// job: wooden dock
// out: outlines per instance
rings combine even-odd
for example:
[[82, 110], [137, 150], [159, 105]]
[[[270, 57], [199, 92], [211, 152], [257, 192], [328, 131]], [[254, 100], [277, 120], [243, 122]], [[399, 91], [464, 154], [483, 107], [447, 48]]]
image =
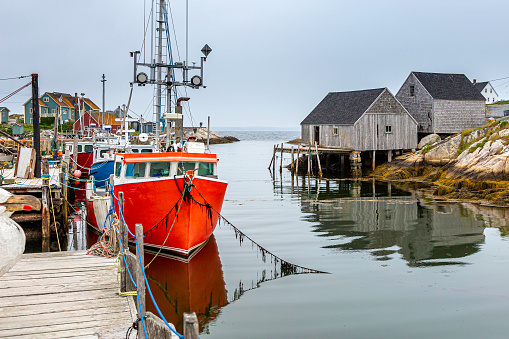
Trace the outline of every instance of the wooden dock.
[[[21, 260], [4, 275], [0, 277], [0, 337], [5, 338], [15, 337], [20, 338], [126, 338], [126, 332], [136, 319], [136, 310], [132, 297], [119, 297], [119, 286], [115, 264], [115, 259], [86, 255], [85, 250], [76, 252], [57, 252], [30, 254], [24, 254]], [[131, 338], [136, 337], [136, 330], [132, 330]]]

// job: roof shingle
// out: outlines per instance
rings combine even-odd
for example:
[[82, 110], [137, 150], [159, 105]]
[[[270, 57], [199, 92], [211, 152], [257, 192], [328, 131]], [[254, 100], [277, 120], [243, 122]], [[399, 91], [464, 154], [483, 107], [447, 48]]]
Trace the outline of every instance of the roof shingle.
[[464, 74], [427, 73], [421, 72], [412, 72], [434, 99], [453, 100], [474, 100], [485, 101], [485, 99], [470, 81]]
[[344, 92], [330, 92], [313, 110], [300, 124], [325, 124], [348, 125], [353, 125], [379, 96], [386, 89], [384, 88]]

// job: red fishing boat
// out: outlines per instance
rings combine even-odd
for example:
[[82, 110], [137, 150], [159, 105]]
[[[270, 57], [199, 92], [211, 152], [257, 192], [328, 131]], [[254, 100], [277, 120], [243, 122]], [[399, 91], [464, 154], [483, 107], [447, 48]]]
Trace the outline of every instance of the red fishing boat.
[[77, 169], [80, 170], [83, 176], [88, 176], [90, 167], [93, 163], [94, 158], [93, 154], [94, 146], [94, 142], [79, 142], [77, 150], [77, 159], [73, 159], [74, 147], [73, 142], [67, 142], [65, 148], [66, 156], [70, 157], [74, 163], [76, 161]]
[[[142, 224], [145, 235], [144, 242], [146, 247], [165, 250], [186, 257], [205, 244], [216, 227], [226, 191], [227, 183], [217, 179], [217, 155], [209, 153], [163, 152], [161, 153], [136, 153], [116, 154], [115, 159], [115, 172], [113, 180], [113, 191], [116, 200], [123, 191], [124, 203], [124, 219], [131, 232], [135, 233], [135, 224]], [[101, 230], [104, 226], [112, 201], [109, 190], [93, 189], [93, 182], [88, 182], [87, 187], [86, 209], [88, 221], [95, 228]], [[118, 203], [115, 203], [115, 212], [120, 216]]]

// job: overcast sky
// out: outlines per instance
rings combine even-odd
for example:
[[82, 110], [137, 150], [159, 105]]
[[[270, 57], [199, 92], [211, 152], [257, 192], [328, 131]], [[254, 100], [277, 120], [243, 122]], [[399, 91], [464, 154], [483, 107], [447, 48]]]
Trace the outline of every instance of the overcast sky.
[[[210, 114], [212, 126], [254, 126], [296, 127], [328, 92], [388, 87], [394, 95], [411, 71], [450, 73], [464, 73], [468, 78], [483, 81], [509, 77], [509, 25], [507, 19], [509, 0], [412, 1], [266, 0], [189, 0], [189, 61], [199, 62], [203, 45], [207, 43], [213, 50], [205, 64], [204, 89], [189, 89], [191, 113], [195, 122], [205, 122]], [[102, 73], [106, 75], [106, 110], [127, 103], [133, 66], [129, 51], [142, 49], [144, 20], [149, 16], [151, 0], [24, 0], [2, 0], [0, 10], [0, 79], [38, 73], [40, 94], [46, 92], [84, 93], [102, 108]], [[174, 0], [170, 2], [180, 57], [174, 48], [174, 61], [185, 60], [185, 0]], [[135, 86], [131, 106], [134, 113], [152, 121], [153, 88]], [[29, 88], [0, 104], [8, 107], [12, 113], [22, 113], [22, 105], [31, 95]], [[29, 79], [0, 81], [0, 99], [25, 84]], [[509, 78], [492, 83], [502, 99], [509, 99]], [[150, 34], [146, 43], [150, 54]], [[185, 126], [189, 125], [189, 117], [185, 115]]]

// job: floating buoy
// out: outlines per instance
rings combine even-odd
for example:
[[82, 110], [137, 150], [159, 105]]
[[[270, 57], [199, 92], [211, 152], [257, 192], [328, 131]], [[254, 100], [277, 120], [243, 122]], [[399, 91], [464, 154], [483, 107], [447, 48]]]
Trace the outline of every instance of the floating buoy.
[[75, 182], [76, 187], [78, 184], [79, 186], [80, 181], [78, 178]]
[[62, 149], [63, 148], [59, 147], [58, 151], [58, 155], [60, 158], [63, 154]]
[[81, 171], [77, 169], [78, 170], [75, 170], [73, 174], [74, 176], [74, 177], [78, 178], [81, 177]]

